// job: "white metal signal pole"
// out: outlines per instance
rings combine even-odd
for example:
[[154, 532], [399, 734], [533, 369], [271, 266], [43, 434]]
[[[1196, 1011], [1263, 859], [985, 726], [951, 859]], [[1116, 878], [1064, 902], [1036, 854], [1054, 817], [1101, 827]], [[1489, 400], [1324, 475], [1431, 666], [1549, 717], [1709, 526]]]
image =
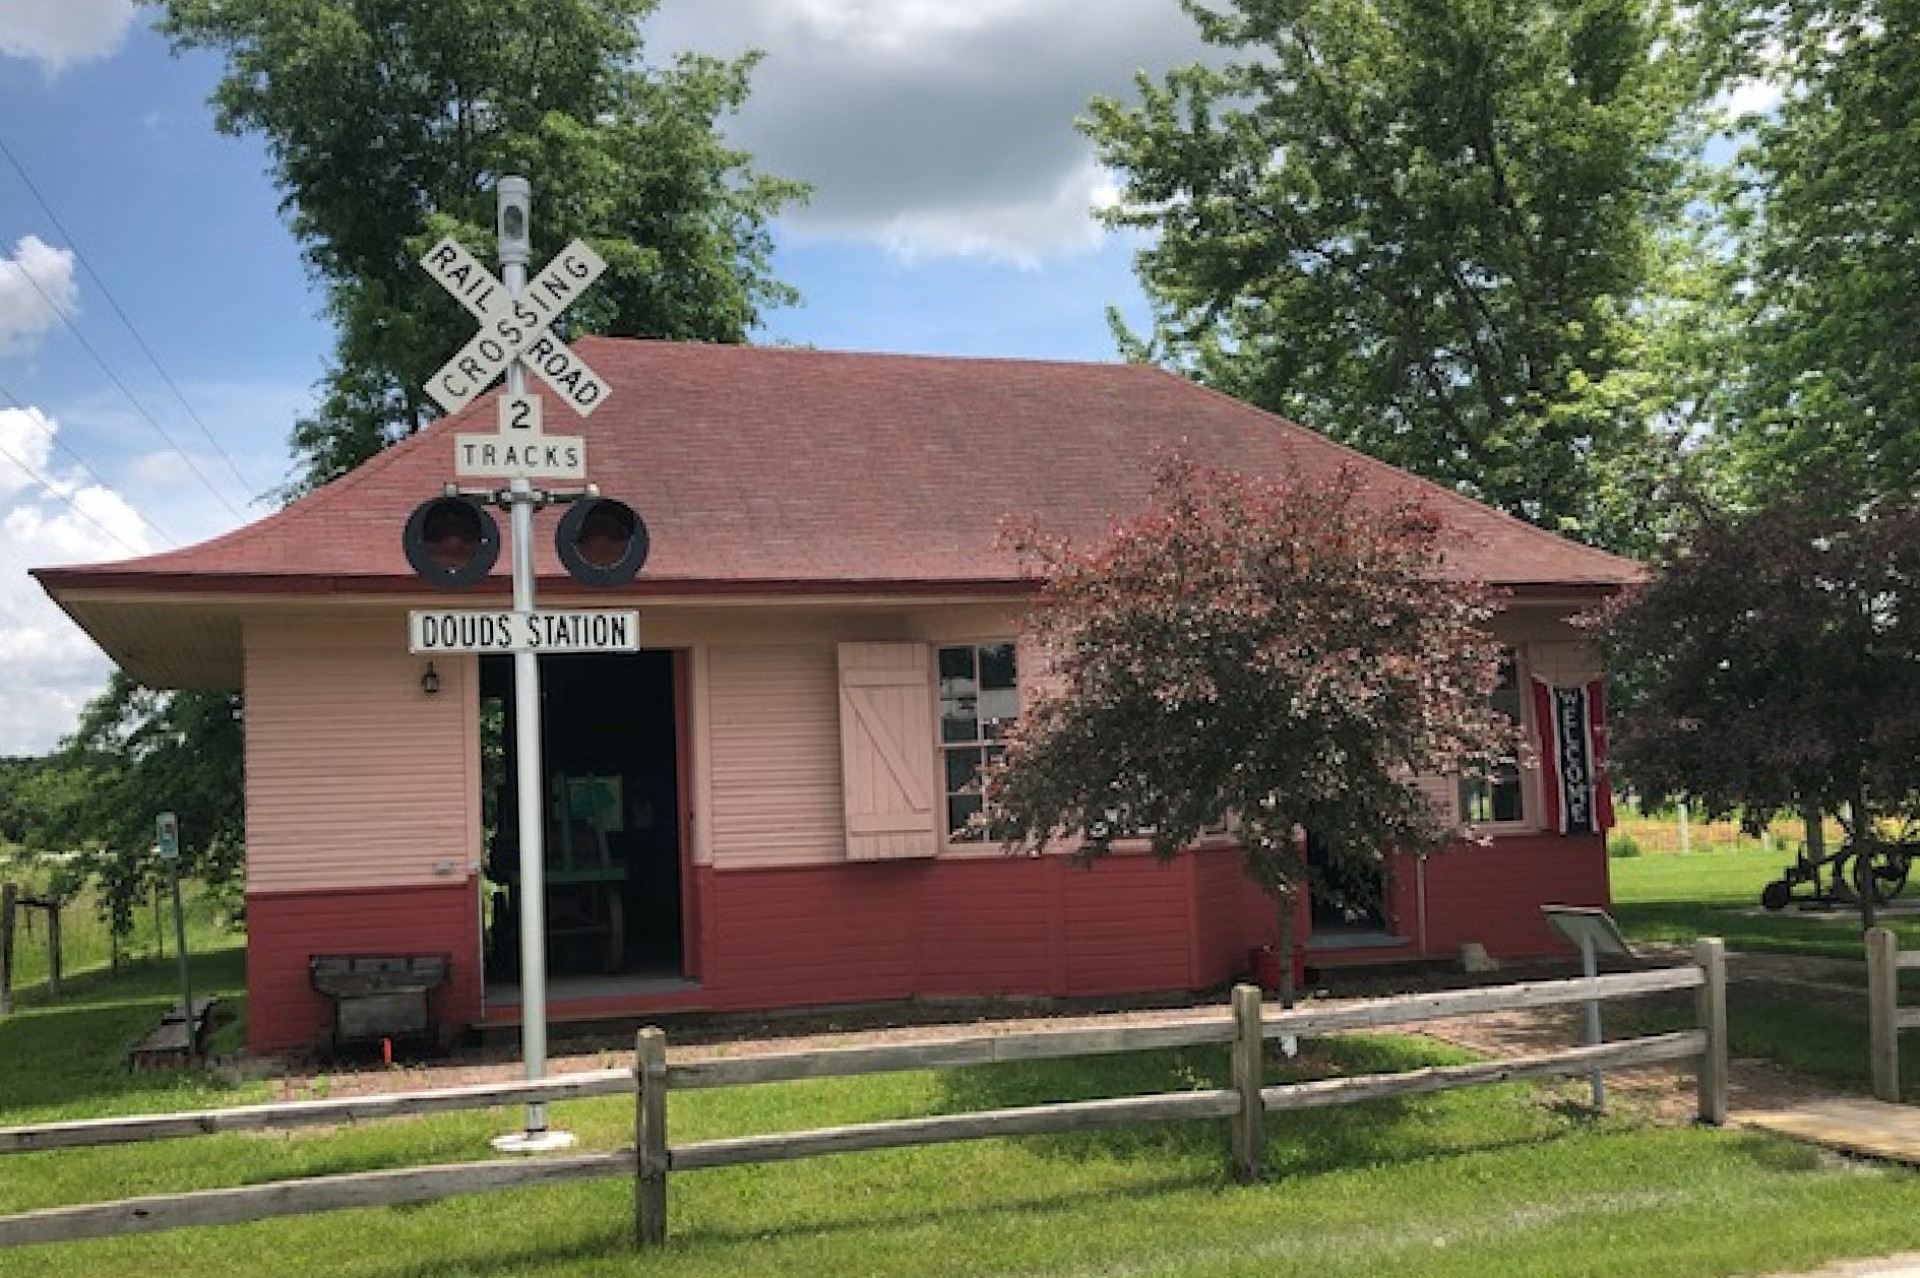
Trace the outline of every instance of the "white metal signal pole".
[[[526, 1078], [533, 1082], [545, 1077], [547, 1047], [544, 810], [539, 656], [530, 650], [514, 652], [519, 874], [520, 979], [523, 1052]], [[525, 287], [530, 246], [530, 184], [522, 177], [503, 177], [498, 186], [500, 262], [509, 299], [518, 301]], [[535, 569], [533, 551], [533, 514], [541, 499], [525, 476], [512, 478], [507, 496], [511, 509], [513, 610], [531, 614], [535, 608]], [[504, 1151], [533, 1152], [569, 1146], [575, 1141], [570, 1133], [548, 1129], [545, 1103], [527, 1105], [524, 1131], [494, 1139], [493, 1146]], [[512, 402], [526, 394], [525, 367], [516, 357], [507, 370], [507, 395]]]

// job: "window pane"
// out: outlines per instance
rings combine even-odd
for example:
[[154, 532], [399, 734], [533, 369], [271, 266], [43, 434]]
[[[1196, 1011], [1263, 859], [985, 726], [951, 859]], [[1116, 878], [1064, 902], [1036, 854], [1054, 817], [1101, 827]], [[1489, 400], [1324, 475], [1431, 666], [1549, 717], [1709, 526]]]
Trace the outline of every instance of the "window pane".
[[1522, 789], [1517, 767], [1504, 764], [1493, 778], [1464, 780], [1460, 783], [1460, 805], [1463, 819], [1473, 823], [1515, 822], [1523, 819]]
[[949, 796], [947, 801], [948, 817], [948, 827], [951, 837], [958, 839], [975, 839], [984, 837], [983, 833], [971, 831], [965, 827], [974, 815], [982, 810], [982, 800], [978, 794]]
[[1521, 698], [1516, 663], [1510, 652], [1501, 661], [1498, 681], [1490, 697], [1491, 706], [1517, 722], [1521, 716]]
[[970, 695], [943, 698], [941, 704], [942, 740], [947, 743], [965, 743], [979, 740], [980, 736], [978, 720], [977, 699]]
[[978, 704], [978, 713], [983, 725], [983, 736], [989, 739], [999, 739], [1019, 715], [1020, 707], [1018, 691], [1010, 690], [991, 690], [981, 693]]
[[1518, 821], [1522, 819], [1522, 793], [1517, 771], [1512, 769], [1503, 769], [1502, 774], [1492, 786], [1491, 807], [1494, 821]]
[[970, 692], [974, 690], [974, 650], [970, 647], [942, 647], [938, 653], [940, 683], [943, 695], [950, 691], [963, 691]]
[[976, 749], [954, 749], [946, 752], [946, 791], [951, 794], [960, 793], [979, 786], [979, 771], [982, 761], [982, 752]]
[[1017, 686], [1017, 680], [1014, 645], [1007, 643], [982, 645], [979, 649], [979, 676], [982, 687], [989, 690], [1000, 689], [1012, 690]]

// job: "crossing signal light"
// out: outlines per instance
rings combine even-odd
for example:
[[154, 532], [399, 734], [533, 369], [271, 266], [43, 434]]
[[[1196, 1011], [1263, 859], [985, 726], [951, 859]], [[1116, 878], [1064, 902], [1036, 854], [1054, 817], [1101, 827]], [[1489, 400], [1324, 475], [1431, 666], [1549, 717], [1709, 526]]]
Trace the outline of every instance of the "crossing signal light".
[[408, 561], [421, 578], [444, 589], [469, 586], [485, 577], [496, 563], [500, 548], [499, 530], [493, 518], [478, 501], [462, 496], [441, 496], [419, 505], [408, 519], [403, 534], [403, 544]]
[[645, 523], [636, 511], [618, 500], [597, 497], [584, 499], [570, 505], [560, 521], [556, 536], [556, 548], [561, 562], [573, 578], [587, 585], [606, 586], [620, 585], [634, 579], [647, 557], [651, 543]]

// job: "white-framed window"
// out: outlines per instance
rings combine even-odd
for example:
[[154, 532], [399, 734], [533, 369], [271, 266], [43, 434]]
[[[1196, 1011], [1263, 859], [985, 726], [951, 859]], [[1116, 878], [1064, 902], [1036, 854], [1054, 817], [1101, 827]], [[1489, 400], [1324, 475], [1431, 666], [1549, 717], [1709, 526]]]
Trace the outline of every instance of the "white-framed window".
[[945, 827], [948, 840], [956, 842], [984, 840], [987, 832], [973, 820], [982, 810], [982, 770], [1004, 751], [1003, 738], [1019, 715], [1021, 706], [1016, 646], [1011, 640], [994, 642], [939, 645], [936, 656], [939, 706], [939, 740], [945, 796]]
[[[1459, 814], [1462, 820], [1474, 825], [1509, 825], [1523, 823], [1526, 818], [1525, 778], [1516, 759], [1507, 759], [1498, 764], [1489, 778], [1462, 778], [1458, 785]], [[1493, 706], [1520, 727], [1525, 724], [1519, 665], [1515, 654], [1509, 651], [1502, 660], [1500, 679], [1491, 696]]]

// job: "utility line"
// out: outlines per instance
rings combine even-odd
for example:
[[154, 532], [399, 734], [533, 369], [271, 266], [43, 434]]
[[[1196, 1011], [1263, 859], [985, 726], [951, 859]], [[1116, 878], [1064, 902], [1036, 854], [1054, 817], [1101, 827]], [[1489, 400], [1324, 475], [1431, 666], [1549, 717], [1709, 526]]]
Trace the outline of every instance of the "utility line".
[[[37, 419], [25, 401], [11, 391], [4, 383], [0, 383], [0, 399], [10, 403], [47, 438], [53, 447], [74, 462], [79, 469], [98, 486], [109, 491], [119, 491], [107, 482], [85, 459], [62, 440], [57, 432], [48, 428]], [[180, 541], [150, 517], [128, 502], [129, 509], [168, 546], [177, 546]]]
[[[203, 420], [198, 416], [93, 266], [2, 137], [0, 151], [32, 195], [132, 337], [238, 483], [242, 492], [253, 493], [253, 489]], [[195, 460], [139, 401], [72, 320], [67, 311], [22, 267], [21, 274], [134, 408], [185, 462], [195, 475], [236, 520], [245, 521], [247, 517], [211, 481]]]
[[0, 442], [0, 456], [10, 461], [48, 493], [64, 502], [74, 513], [116, 542], [134, 556], [139, 557], [149, 553], [130, 543], [117, 532], [100, 521], [83, 509], [72, 495], [64, 492], [4, 444]]

